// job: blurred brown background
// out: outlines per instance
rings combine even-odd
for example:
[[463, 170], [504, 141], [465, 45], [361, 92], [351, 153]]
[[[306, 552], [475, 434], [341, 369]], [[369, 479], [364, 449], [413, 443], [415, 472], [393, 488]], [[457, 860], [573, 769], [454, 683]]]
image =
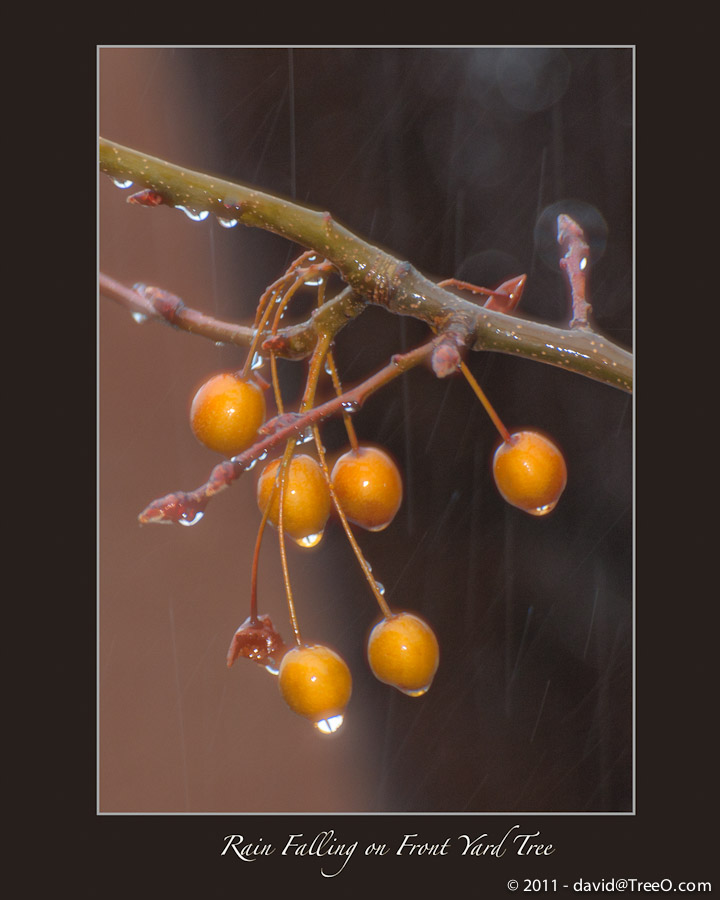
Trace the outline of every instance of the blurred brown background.
[[[360, 436], [389, 446], [404, 468], [407, 491], [404, 508], [387, 532], [359, 537], [392, 606], [415, 609], [433, 622], [441, 642], [442, 666], [428, 696], [413, 701], [375, 682], [364, 664], [363, 640], [375, 617], [374, 601], [336, 524], [314, 552], [290, 549], [290, 565], [303, 633], [338, 648], [354, 671], [354, 696], [339, 734], [323, 738], [283, 705], [272, 677], [249, 663], [224, 664], [230, 637], [247, 615], [251, 559], [258, 521], [252, 473], [215, 500], [197, 527], [138, 527], [136, 515], [154, 497], [201, 484], [218, 458], [197, 444], [186, 423], [190, 397], [208, 373], [242, 363], [244, 353], [157, 325], [142, 325], [102, 296], [99, 302], [99, 811], [106, 812], [626, 811], [632, 807], [632, 404], [628, 395], [551, 368], [495, 355], [472, 355], [471, 367], [509, 427], [531, 425], [552, 433], [565, 451], [571, 480], [559, 508], [545, 520], [531, 519], [499, 501], [488, 470], [496, 434], [465, 383], [417, 371], [375, 396], [355, 418]], [[198, 170], [213, 172], [331, 211], [342, 223], [436, 278], [455, 276], [489, 286], [526, 271], [530, 275], [522, 313], [556, 323], [568, 317], [565, 285], [547, 250], [547, 208], [571, 199], [588, 209], [598, 252], [589, 287], [597, 327], [625, 346], [632, 344], [632, 51], [618, 48], [335, 48], [117, 48], [99, 50], [99, 131], [102, 136]], [[178, 211], [130, 206], [124, 193], [103, 176], [99, 182], [99, 263], [102, 271], [130, 285], [141, 281], [177, 293], [191, 306], [221, 318], [250, 322], [259, 295], [299, 251], [272, 234], [191, 221]], [[423, 341], [425, 328], [371, 309], [340, 335], [336, 353], [348, 384], [381, 366], [392, 353]], [[260, 605], [289, 637], [276, 542], [268, 531], [261, 566]], [[300, 395], [302, 366], [282, 367], [288, 399]], [[331, 422], [325, 432], [329, 451], [342, 446], [342, 428]]]

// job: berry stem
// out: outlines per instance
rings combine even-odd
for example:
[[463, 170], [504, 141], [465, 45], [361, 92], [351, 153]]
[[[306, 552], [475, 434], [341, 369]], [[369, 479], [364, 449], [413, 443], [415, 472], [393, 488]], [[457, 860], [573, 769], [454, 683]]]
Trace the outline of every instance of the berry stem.
[[267, 288], [260, 300], [256, 312], [253, 338], [242, 373], [242, 378], [248, 376], [261, 338], [275, 302], [280, 299], [276, 312], [272, 334], [276, 335], [281, 317], [291, 298], [304, 283], [311, 278], [317, 276], [318, 272], [330, 268], [330, 263], [324, 262], [306, 267], [302, 265], [317, 256], [313, 251], [306, 251], [297, 258], [283, 275]]
[[[328, 350], [325, 359], [325, 366], [330, 375], [336, 396], [341, 396], [343, 392], [342, 387], [332, 351]], [[353, 450], [358, 450], [358, 441], [355, 430], [348, 412], [343, 410], [343, 420], [348, 439]], [[318, 289], [318, 308], [322, 307], [324, 301], [325, 289], [325, 282], [323, 281]]]
[[268, 518], [273, 498], [274, 487], [262, 516], [261, 523], [259, 527], [255, 545], [251, 573], [250, 610], [250, 617], [251, 621], [255, 626], [258, 622], [257, 584], [258, 580], [259, 558], [264, 532]]
[[331, 498], [340, 519], [349, 542], [379, 606], [383, 614], [387, 619], [391, 614], [391, 610], [378, 588], [377, 583], [350, 527], [349, 523], [335, 492], [326, 460], [325, 455], [317, 425], [313, 425], [312, 428], [320, 464], [330, 492]]
[[[294, 452], [296, 442], [294, 437], [288, 441], [278, 472], [279, 492], [278, 526], [277, 524], [279, 546], [284, 585], [291, 624], [297, 646], [302, 646], [301, 634], [292, 592], [287, 559], [285, 536], [283, 521], [283, 510], [287, 468]], [[266, 508], [269, 510], [272, 500], [272, 493]]]
[[[328, 352], [326, 359], [326, 363], [331, 377], [335, 392], [338, 397], [342, 396], [343, 391], [332, 352]], [[343, 419], [345, 428], [349, 442], [353, 450], [357, 452], [359, 444], [354, 426], [351, 420], [350, 414], [344, 410], [343, 413]]]
[[[279, 491], [280, 491], [277, 529], [284, 584], [291, 624], [298, 648], [303, 645], [293, 597], [288, 567], [283, 519], [283, 509], [287, 469], [295, 449], [297, 439], [294, 435], [288, 440], [278, 472]], [[310, 362], [305, 391], [301, 404], [300, 411], [305, 412], [312, 408], [317, 384], [323, 361], [332, 338], [330, 334], [320, 334]], [[282, 300], [284, 305], [299, 282], [295, 283]], [[279, 310], [273, 327], [277, 326], [279, 319]], [[269, 510], [272, 496], [266, 508]]]
[[487, 397], [465, 363], [461, 360], [460, 365], [460, 369], [488, 414], [505, 442], [509, 442], [511, 436], [490, 403]]

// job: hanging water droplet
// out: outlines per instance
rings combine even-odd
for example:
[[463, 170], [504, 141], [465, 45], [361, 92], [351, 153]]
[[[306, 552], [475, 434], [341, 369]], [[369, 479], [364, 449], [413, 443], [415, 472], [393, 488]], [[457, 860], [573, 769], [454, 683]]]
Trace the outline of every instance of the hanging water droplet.
[[133, 184], [133, 180], [125, 180], [113, 178], [113, 183], [114, 181], [115, 186], [121, 189], [126, 189], [130, 188]]
[[302, 445], [307, 443], [313, 440], [314, 438], [312, 427], [307, 427], [304, 431], [299, 434], [296, 440], [296, 445]]
[[402, 693], [410, 697], [418, 697], [424, 695], [429, 689], [430, 685], [428, 685], [414, 690], [399, 688]]
[[251, 365], [251, 370], [254, 371], [260, 369], [264, 364], [264, 359], [261, 355], [256, 353], [253, 357]]
[[324, 363], [324, 367], [325, 371], [327, 374], [332, 376], [333, 372], [333, 368], [329, 359], [327, 358], [326, 358]]
[[543, 516], [551, 512], [557, 505], [557, 501], [555, 501], [540, 507], [533, 509], [527, 509], [526, 511], [531, 515], [539, 517]]
[[279, 667], [271, 660], [266, 663], [264, 667], [267, 672], [274, 676], [277, 676], [279, 672]]
[[254, 459], [248, 464], [244, 467], [243, 471], [248, 472], [252, 470], [256, 465], [258, 461], [257, 457], [256, 459]]
[[227, 219], [228, 218], [217, 217], [217, 221], [222, 227], [227, 229], [235, 227], [238, 223], [238, 219], [233, 218]]
[[359, 409], [359, 405], [357, 401], [342, 401], [341, 405], [344, 411], [349, 414], [354, 414]]
[[315, 547], [319, 544], [322, 539], [324, 534], [324, 529], [323, 531], [297, 539], [296, 542], [299, 546], [307, 549]]
[[378, 592], [382, 597], [385, 593], [385, 588], [383, 584], [376, 580], [375, 582], [375, 586], [378, 591]]
[[178, 521], [181, 525], [188, 526], [192, 526], [198, 523], [204, 517], [204, 512], [200, 510], [195, 511], [188, 511], [182, 514]]
[[183, 211], [191, 220], [196, 221], [204, 221], [208, 217], [209, 213], [207, 210], [196, 210], [185, 207], [179, 204], [176, 208]]
[[142, 324], [147, 321], [148, 317], [147, 315], [138, 311], [136, 311], [131, 313], [133, 319], [137, 324]]
[[339, 714], [318, 721], [314, 723], [315, 728], [320, 732], [324, 734], [331, 734], [337, 732], [343, 723], [345, 717], [341, 714]]
[[323, 275], [319, 275], [309, 279], [304, 280], [304, 285], [310, 287], [319, 286], [323, 283], [325, 279]]

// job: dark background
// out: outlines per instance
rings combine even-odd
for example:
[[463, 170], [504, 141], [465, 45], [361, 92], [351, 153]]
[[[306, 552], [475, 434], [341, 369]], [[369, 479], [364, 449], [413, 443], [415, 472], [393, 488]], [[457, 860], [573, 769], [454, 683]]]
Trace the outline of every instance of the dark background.
[[[138, 326], [128, 314], [101, 297], [99, 315], [99, 812], [225, 813], [299, 812], [624, 813], [633, 810], [633, 403], [628, 394], [551, 367], [495, 354], [473, 354], [468, 363], [508, 427], [532, 426], [550, 433], [565, 451], [570, 482], [555, 513], [539, 520], [504, 505], [494, 489], [489, 466], [497, 434], [469, 388], [459, 376], [442, 381], [419, 369], [374, 396], [354, 419], [361, 438], [385, 444], [402, 464], [406, 502], [389, 530], [359, 538], [392, 607], [414, 609], [433, 623], [441, 644], [441, 666], [430, 693], [413, 701], [374, 681], [364, 661], [363, 644], [377, 610], [338, 525], [332, 523], [316, 552], [289, 554], [303, 634], [337, 647], [354, 671], [354, 696], [341, 732], [327, 740], [286, 709], [270, 676], [250, 664], [225, 668], [229, 638], [247, 614], [251, 554], [258, 520], [251, 477], [214, 501], [203, 521], [193, 529], [138, 527], [135, 516], [153, 498], [202, 483], [218, 458], [195, 443], [186, 423], [193, 391], [209, 372], [241, 363], [244, 354], [160, 326]], [[596, 329], [628, 348], [633, 343], [633, 51], [620, 48], [256, 48], [108, 48], [99, 50], [99, 131], [102, 136], [195, 169], [217, 173], [331, 212], [345, 226], [437, 279], [454, 276], [490, 287], [523, 271], [530, 275], [520, 314], [560, 325], [570, 318], [565, 284], [548, 249], [548, 207], [585, 211], [598, 249], [588, 282]], [[189, 305], [219, 317], [250, 322], [259, 295], [299, 251], [272, 234], [192, 222], [174, 210], [134, 208], [106, 177], [99, 184], [99, 266], [128, 285], [140, 281], [175, 291]], [[425, 326], [371, 309], [339, 336], [336, 353], [344, 381], [352, 383], [427, 337]], [[266, 540], [260, 583], [261, 605], [289, 636], [276, 545]], [[297, 398], [302, 384], [302, 364], [282, 367], [287, 396]], [[324, 432], [329, 451], [342, 446], [342, 427], [332, 422]]]

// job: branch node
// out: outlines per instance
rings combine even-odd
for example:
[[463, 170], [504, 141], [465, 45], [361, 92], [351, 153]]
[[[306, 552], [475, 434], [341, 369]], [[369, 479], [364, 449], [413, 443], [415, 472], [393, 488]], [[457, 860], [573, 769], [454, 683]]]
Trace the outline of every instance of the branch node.
[[454, 373], [459, 368], [461, 361], [460, 347], [463, 346], [463, 340], [461, 336], [452, 332], [448, 332], [442, 336], [433, 350], [431, 357], [431, 364], [433, 371], [438, 378], [444, 378]]
[[142, 285], [135, 288], [148, 299], [156, 312], [166, 320], [169, 324], [176, 324], [177, 316], [180, 311], [184, 308], [184, 303], [181, 298], [167, 291], [156, 287]]

